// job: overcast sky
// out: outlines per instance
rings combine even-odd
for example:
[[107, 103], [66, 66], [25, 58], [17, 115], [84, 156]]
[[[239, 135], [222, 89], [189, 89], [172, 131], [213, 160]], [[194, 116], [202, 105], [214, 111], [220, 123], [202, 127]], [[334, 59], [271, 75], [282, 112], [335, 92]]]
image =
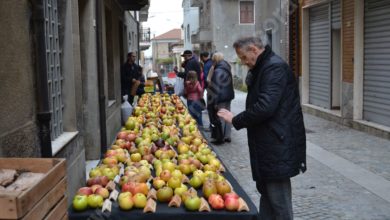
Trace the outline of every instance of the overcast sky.
[[169, 31], [170, 30], [176, 28], [181, 28], [182, 23], [183, 21], [183, 17], [182, 0], [150, 0], [149, 14], [148, 21], [141, 24], [145, 27], [151, 27], [151, 37], [157, 36]]

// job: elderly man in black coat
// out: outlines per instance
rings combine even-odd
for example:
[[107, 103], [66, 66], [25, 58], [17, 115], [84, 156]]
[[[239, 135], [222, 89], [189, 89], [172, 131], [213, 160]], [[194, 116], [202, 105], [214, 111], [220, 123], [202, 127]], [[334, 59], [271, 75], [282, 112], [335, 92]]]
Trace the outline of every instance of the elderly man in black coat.
[[238, 40], [233, 45], [239, 58], [250, 70], [245, 81], [248, 87], [245, 111], [235, 116], [229, 111], [222, 108], [217, 114], [226, 121], [232, 123], [236, 129], [247, 128], [247, 132], [251, 166], [253, 178], [256, 182], [256, 186], [261, 195], [259, 219], [293, 219], [290, 178], [306, 171], [306, 141], [305, 132], [297, 82], [288, 64], [273, 52], [269, 46], [264, 47], [260, 37], [246, 37]]

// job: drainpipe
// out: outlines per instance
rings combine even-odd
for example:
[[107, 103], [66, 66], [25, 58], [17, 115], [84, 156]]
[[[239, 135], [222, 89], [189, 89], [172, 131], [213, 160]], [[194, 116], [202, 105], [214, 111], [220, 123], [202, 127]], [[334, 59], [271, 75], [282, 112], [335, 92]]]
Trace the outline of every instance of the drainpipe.
[[300, 8], [299, 1], [295, 1], [295, 3], [297, 6], [297, 10], [295, 14], [296, 25], [295, 26], [295, 35], [296, 33], [295, 40], [295, 48], [297, 52], [296, 53], [297, 60], [296, 61], [297, 77], [296, 75], [298, 83], [299, 81], [299, 77], [300, 61], [301, 57], [300, 59], [299, 41], [300, 36], [299, 35], [300, 19]]
[[137, 38], [138, 42], [137, 46], [138, 56], [137, 63], [139, 66], [140, 56], [140, 24], [138, 20], [137, 22], [137, 36], [138, 40]]
[[46, 55], [45, 32], [44, 27], [45, 23], [44, 10], [44, 0], [31, 0], [32, 12], [32, 23], [33, 39], [35, 62], [35, 73], [36, 77], [37, 89], [37, 118], [39, 130], [38, 133], [41, 149], [41, 157], [47, 158], [52, 157], [52, 150], [50, 132], [50, 126], [51, 114], [49, 102], [48, 86], [47, 81], [48, 83], [46, 64]]
[[105, 100], [104, 81], [103, 50], [102, 27], [102, 6], [103, 2], [100, 0], [96, 0], [96, 7], [95, 5], [96, 13], [96, 31], [97, 53], [97, 65], [98, 85], [99, 107], [99, 116], [101, 140], [100, 152], [102, 157], [107, 150], [107, 142], [106, 119], [106, 107]]
[[137, 26], [137, 62], [136, 60], [137, 64], [138, 65], [139, 65], [140, 53], [140, 30], [139, 17], [139, 13], [138, 15], [137, 11], [134, 10], [134, 13]]

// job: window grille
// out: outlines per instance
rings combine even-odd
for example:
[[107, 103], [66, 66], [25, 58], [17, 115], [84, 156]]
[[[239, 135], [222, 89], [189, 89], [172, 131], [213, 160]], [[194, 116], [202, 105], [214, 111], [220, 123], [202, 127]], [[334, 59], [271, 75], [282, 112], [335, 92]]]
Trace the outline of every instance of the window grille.
[[46, 57], [48, 80], [48, 90], [50, 106], [50, 109], [52, 113], [50, 126], [51, 130], [51, 139], [54, 140], [63, 133], [63, 112], [64, 106], [62, 100], [62, 89], [63, 77], [61, 73], [61, 69], [60, 62], [61, 52], [59, 44], [58, 28], [59, 26], [58, 17], [58, 13], [57, 0], [45, 0], [44, 3], [45, 29]]
[[252, 1], [240, 1], [240, 23], [243, 24], [253, 24], [254, 22], [254, 2]]

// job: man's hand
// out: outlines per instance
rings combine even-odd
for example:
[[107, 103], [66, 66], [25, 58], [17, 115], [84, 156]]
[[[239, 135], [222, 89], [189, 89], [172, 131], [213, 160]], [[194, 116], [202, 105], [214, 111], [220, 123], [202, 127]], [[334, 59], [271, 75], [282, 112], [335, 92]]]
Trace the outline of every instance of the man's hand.
[[219, 117], [223, 118], [226, 122], [231, 123], [232, 123], [232, 120], [234, 116], [232, 112], [231, 112], [226, 109], [223, 108], [219, 110], [217, 114]]

